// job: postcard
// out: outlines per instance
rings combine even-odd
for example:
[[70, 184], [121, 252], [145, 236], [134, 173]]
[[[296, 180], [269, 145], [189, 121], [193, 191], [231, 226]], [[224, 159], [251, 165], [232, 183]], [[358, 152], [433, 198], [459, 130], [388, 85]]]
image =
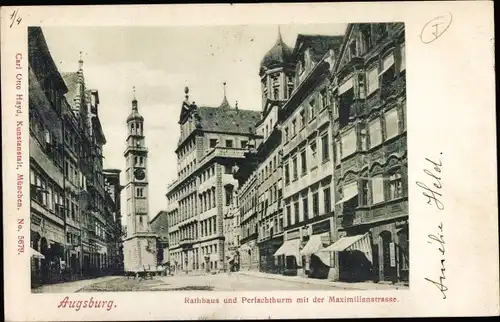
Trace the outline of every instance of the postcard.
[[465, 2], [140, 5], [33, 7], [2, 7], [2, 118], [5, 314], [7, 321], [112, 321], [131, 320], [340, 318], [499, 315], [499, 278], [493, 3], [489, 2]]

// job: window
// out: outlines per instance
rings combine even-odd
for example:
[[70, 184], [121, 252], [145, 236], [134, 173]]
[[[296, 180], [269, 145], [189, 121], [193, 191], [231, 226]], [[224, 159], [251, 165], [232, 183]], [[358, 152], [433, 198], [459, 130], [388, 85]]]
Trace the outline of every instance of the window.
[[291, 135], [293, 136], [297, 133], [296, 120], [297, 119], [293, 119], [292, 122], [292, 131]]
[[300, 152], [301, 158], [301, 170], [302, 175], [305, 175], [307, 172], [307, 168], [306, 151], [304, 150]]
[[368, 205], [370, 204], [369, 199], [369, 192], [368, 183], [369, 181], [365, 179], [364, 179], [360, 181], [361, 204], [364, 205]]
[[248, 143], [246, 140], [242, 140], [240, 144], [241, 144], [241, 148], [246, 148], [247, 147], [247, 143]]
[[367, 131], [368, 126], [365, 124], [361, 124], [360, 134], [361, 148], [362, 151], [367, 151], [369, 148], [368, 136]]
[[273, 98], [274, 100], [278, 100], [279, 98], [279, 89], [278, 87], [274, 87], [273, 90]]
[[53, 201], [53, 187], [51, 183], [48, 184], [47, 199], [47, 206], [49, 210], [54, 210]]
[[284, 127], [286, 128], [284, 130], [285, 142], [288, 141], [289, 135], [289, 131], [288, 127]]
[[231, 140], [226, 140], [226, 147], [231, 148], [233, 147], [233, 141]]
[[315, 100], [313, 99], [309, 102], [310, 108], [310, 116], [311, 120], [315, 118], [316, 114], [314, 113], [316, 113]]
[[47, 193], [46, 187], [46, 183], [45, 181], [41, 181], [42, 199], [42, 201], [41, 199], [43, 205], [47, 205], [47, 196], [46, 191]]
[[294, 156], [292, 160], [292, 165], [293, 177], [293, 181], [296, 181], [298, 178], [298, 173], [297, 160], [297, 156]]
[[396, 172], [391, 174], [390, 173], [389, 182], [390, 183], [389, 188], [390, 198], [392, 199], [399, 198], [403, 196], [403, 189], [401, 175], [401, 174]]
[[143, 188], [137, 188], [136, 191], [136, 197], [144, 197], [143, 192]]
[[211, 148], [215, 147], [217, 144], [217, 139], [210, 139], [209, 143], [210, 147]]
[[369, 95], [379, 88], [379, 81], [378, 66], [373, 67], [369, 72], [368, 70], [367, 76], [368, 80], [367, 89], [367, 95]]
[[329, 143], [328, 134], [327, 134], [321, 137], [322, 144], [322, 161], [324, 162], [328, 161], [330, 157], [329, 154]]
[[370, 147], [372, 148], [377, 146], [381, 144], [382, 142], [382, 136], [381, 123], [379, 118], [377, 118], [369, 122]]
[[393, 109], [385, 113], [385, 117], [386, 135], [386, 139], [389, 139], [399, 134], [399, 122], [398, 113], [396, 108]]
[[385, 200], [384, 193], [384, 180], [382, 174], [375, 176], [372, 179], [372, 196], [373, 204], [376, 204]]
[[356, 134], [353, 128], [347, 132], [343, 134], [341, 138], [342, 140], [342, 158], [344, 158], [352, 154], [356, 151]]
[[295, 218], [294, 224], [300, 223], [299, 222], [299, 214], [300, 210], [299, 201], [297, 201], [299, 200], [295, 201], [294, 206], [294, 220]]
[[395, 77], [394, 62], [394, 56], [395, 55], [391, 54], [389, 55], [383, 59], [383, 69], [381, 73], [379, 74], [381, 75], [382, 87], [387, 87], [391, 84]]
[[330, 213], [331, 209], [331, 192], [329, 187], [323, 190], [324, 212], [326, 214]]
[[321, 104], [322, 108], [327, 108], [325, 107], [329, 106], [327, 91], [326, 89], [322, 89], [320, 92]]
[[305, 196], [304, 196], [302, 200], [303, 208], [303, 220], [307, 220], [309, 219], [308, 208], [308, 199], [307, 195]]
[[354, 101], [353, 79], [351, 78], [339, 87], [339, 122], [341, 128], [349, 123], [350, 111], [352, 105]]
[[311, 155], [312, 159], [311, 162], [311, 166], [313, 167], [317, 166], [316, 165], [317, 147], [316, 141], [315, 137], [311, 143], [310, 142]]
[[232, 174], [232, 166], [230, 165], [224, 165], [224, 173], [227, 174]]
[[300, 113], [300, 122], [301, 128], [305, 127], [305, 126], [307, 122], [305, 114], [305, 112], [303, 109]]
[[312, 197], [313, 199], [313, 217], [318, 216], [319, 214], [319, 199], [318, 192], [314, 192]]

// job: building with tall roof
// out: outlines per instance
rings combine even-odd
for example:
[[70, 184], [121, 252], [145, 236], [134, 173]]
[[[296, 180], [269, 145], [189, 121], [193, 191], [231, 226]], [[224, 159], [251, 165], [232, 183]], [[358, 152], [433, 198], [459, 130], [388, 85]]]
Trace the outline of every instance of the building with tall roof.
[[83, 61], [80, 57], [77, 71], [60, 73], [54, 63], [41, 28], [31, 26], [28, 30], [29, 72], [30, 140], [30, 177], [32, 206], [33, 210], [31, 220], [32, 230], [31, 243], [33, 248], [45, 257], [39, 262], [34, 263], [35, 278], [43, 283], [48, 283], [78, 276], [94, 276], [108, 273], [116, 261], [119, 251], [113, 251], [113, 256], [107, 251], [110, 245], [116, 246], [120, 233], [115, 220], [116, 202], [106, 191], [102, 166], [103, 162], [102, 147], [107, 142], [99, 119], [99, 91], [87, 89], [83, 71]]
[[63, 149], [63, 110], [65, 102], [64, 96], [68, 89], [53, 60], [41, 28], [37, 27], [28, 27], [28, 34], [29, 106], [29, 141], [30, 173], [29, 177], [30, 185], [30, 247], [43, 255], [43, 259], [31, 259], [32, 285], [52, 282], [59, 277], [60, 272], [52, 269], [52, 264], [67, 260], [66, 251], [65, 179]]
[[213, 271], [224, 269], [225, 258], [223, 222], [224, 216], [232, 202], [233, 194], [238, 185], [232, 175], [233, 167], [240, 165], [248, 148], [248, 143], [259, 137], [255, 132], [255, 125], [261, 117], [259, 112], [239, 108], [237, 102], [233, 107], [227, 100], [224, 83], [224, 96], [220, 105], [216, 107], [198, 106], [189, 100], [189, 88], [185, 88], [186, 98], [182, 104], [178, 122], [180, 126], [180, 136], [176, 151], [178, 161], [177, 166], [178, 178], [168, 186], [167, 196], [168, 202], [167, 210], [168, 215], [170, 263], [174, 272]]

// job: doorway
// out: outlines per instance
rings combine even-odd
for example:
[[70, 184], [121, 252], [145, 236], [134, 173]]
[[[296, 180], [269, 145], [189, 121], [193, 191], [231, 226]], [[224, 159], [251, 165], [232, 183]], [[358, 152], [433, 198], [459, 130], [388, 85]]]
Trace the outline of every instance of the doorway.
[[388, 231], [383, 231], [380, 235], [381, 243], [382, 255], [381, 253], [382, 259], [382, 269], [381, 276], [383, 281], [391, 281], [392, 279], [391, 257], [390, 250], [390, 245], [392, 241], [392, 236], [390, 232]]

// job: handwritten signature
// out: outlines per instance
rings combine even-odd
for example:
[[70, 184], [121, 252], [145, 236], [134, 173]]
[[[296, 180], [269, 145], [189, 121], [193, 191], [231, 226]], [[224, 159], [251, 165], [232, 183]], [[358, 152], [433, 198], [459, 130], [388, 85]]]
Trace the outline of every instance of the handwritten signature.
[[22, 22], [22, 17], [21, 17], [18, 15], [19, 11], [17, 8], [10, 16], [11, 24], [10, 23], [10, 28], [12, 28], [15, 23], [18, 25]]
[[438, 226], [438, 231], [435, 235], [433, 234], [428, 235], [429, 240], [428, 243], [431, 244], [438, 244], [438, 250], [441, 256], [440, 263], [440, 272], [439, 281], [431, 280], [433, 279], [426, 278], [424, 279], [436, 286], [440, 291], [443, 297], [443, 299], [447, 299], [446, 292], [448, 291], [448, 287], [444, 285], [444, 281], [446, 278], [445, 271], [446, 273], [444, 254], [445, 256], [445, 244], [443, 232], [443, 223], [441, 222]]
[[421, 41], [425, 44], [428, 44], [433, 42], [443, 35], [447, 31], [450, 26], [452, 22], [452, 17], [451, 13], [448, 13], [434, 18], [425, 24], [421, 32], [420, 37]]
[[418, 181], [415, 183], [424, 190], [423, 195], [428, 198], [427, 204], [431, 204], [433, 201], [435, 205], [439, 210], [444, 210], [444, 205], [440, 199], [443, 196], [440, 192], [443, 187], [440, 176], [437, 175], [441, 173], [442, 164], [441, 160], [434, 161], [427, 158], [425, 160], [429, 162], [433, 167], [434, 173], [424, 168], [424, 173], [433, 179], [433, 185], [429, 188], [425, 183]]

